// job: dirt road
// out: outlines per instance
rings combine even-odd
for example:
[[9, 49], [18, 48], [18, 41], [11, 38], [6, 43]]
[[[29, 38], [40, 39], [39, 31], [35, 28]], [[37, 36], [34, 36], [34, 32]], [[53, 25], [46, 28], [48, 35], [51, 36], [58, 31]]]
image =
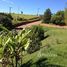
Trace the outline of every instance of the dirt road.
[[62, 26], [50, 24], [45, 24], [40, 22], [42, 21], [37, 21], [35, 22], [26, 24], [16, 27], [17, 28], [24, 28], [29, 27], [33, 25], [40, 25], [45, 27], [49, 27], [58, 28], [67, 28], [67, 26]]

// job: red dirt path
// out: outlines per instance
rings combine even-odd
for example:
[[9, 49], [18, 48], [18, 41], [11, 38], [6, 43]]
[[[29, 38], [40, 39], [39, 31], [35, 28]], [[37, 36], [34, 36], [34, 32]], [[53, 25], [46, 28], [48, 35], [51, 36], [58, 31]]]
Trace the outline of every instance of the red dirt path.
[[49, 27], [58, 28], [67, 28], [67, 26], [62, 26], [50, 24], [45, 24], [40, 22], [42, 21], [37, 21], [35, 22], [34, 22], [23, 25], [16, 27], [17, 28], [24, 28], [29, 27], [33, 25], [40, 25], [45, 27]]

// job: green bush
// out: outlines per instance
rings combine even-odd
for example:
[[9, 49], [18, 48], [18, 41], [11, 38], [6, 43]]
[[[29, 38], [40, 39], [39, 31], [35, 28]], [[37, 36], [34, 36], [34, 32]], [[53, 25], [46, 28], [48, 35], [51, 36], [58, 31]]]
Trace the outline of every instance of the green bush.
[[31, 29], [31, 34], [30, 32], [29, 37], [31, 41], [28, 49], [28, 53], [32, 53], [38, 50], [39, 48], [40, 50], [41, 42], [40, 42], [43, 38], [44, 40], [44, 31], [42, 27], [40, 26], [33, 26], [29, 29]]
[[46, 9], [46, 11], [44, 13], [43, 18], [42, 16], [43, 20], [42, 22], [45, 23], [52, 23], [58, 25], [65, 25], [67, 21], [66, 22], [66, 17], [67, 15], [66, 14], [67, 12], [65, 8], [65, 14], [64, 16], [64, 11], [57, 11], [55, 15], [54, 13], [53, 16], [50, 9]]
[[[38, 25], [39, 26], [34, 25], [30, 28], [31, 32], [31, 35], [29, 36], [33, 35], [31, 36], [36, 35], [38, 36], [36, 37], [40, 39], [39, 40], [45, 39], [44, 38], [44, 30], [42, 26]], [[32, 36], [32, 38], [33, 38], [33, 37]]]
[[53, 16], [51, 19], [51, 23], [58, 25], [64, 25], [64, 21], [62, 20], [60, 16]]
[[19, 21], [27, 21], [27, 19], [19, 17], [16, 19]]
[[13, 20], [13, 16], [12, 18], [11, 14], [7, 14], [7, 18], [8, 17], [12, 20]]
[[[8, 29], [12, 29], [13, 27], [12, 23], [12, 19], [10, 15], [6, 16], [8, 15], [2, 13], [2, 15], [0, 12], [0, 24], [1, 24], [7, 28]], [[10, 16], [10, 17], [9, 18], [9, 16]]]
[[58, 25], [65, 25], [64, 18], [64, 11], [59, 11], [51, 17], [51, 23]]

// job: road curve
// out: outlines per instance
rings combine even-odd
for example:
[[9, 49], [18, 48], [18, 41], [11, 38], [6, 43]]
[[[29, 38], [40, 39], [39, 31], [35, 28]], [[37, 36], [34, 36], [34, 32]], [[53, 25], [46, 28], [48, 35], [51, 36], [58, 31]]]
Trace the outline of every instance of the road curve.
[[50, 24], [45, 24], [40, 22], [42, 21], [37, 21], [35, 22], [34, 22], [22, 25], [16, 27], [17, 29], [21, 28], [20, 29], [28, 27], [31, 27], [33, 25], [40, 25], [45, 27], [49, 27], [58, 28], [67, 28], [67, 26], [62, 26]]

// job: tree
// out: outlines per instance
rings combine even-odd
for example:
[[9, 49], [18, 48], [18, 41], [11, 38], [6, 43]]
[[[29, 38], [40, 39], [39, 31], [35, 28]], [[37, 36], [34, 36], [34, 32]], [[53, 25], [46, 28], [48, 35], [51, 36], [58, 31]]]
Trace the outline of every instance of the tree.
[[56, 14], [52, 15], [51, 19], [51, 23], [58, 25], [65, 25], [64, 18], [64, 11], [58, 11]]
[[65, 8], [64, 17], [65, 24], [67, 25], [67, 8]]
[[51, 17], [52, 14], [50, 9], [49, 8], [45, 10], [47, 11], [44, 12], [43, 20], [43, 23], [50, 23]]
[[21, 14], [23, 14], [23, 11], [21, 11]]

